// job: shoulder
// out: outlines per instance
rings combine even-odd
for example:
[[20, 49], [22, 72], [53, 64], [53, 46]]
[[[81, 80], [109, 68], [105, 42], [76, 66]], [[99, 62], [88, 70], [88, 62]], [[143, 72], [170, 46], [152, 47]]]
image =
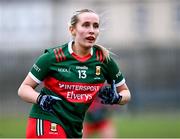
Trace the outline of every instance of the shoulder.
[[51, 48], [45, 49], [44, 53], [48, 55], [49, 55], [49, 56], [51, 60], [55, 60], [56, 62], [60, 62], [66, 59], [66, 57], [65, 53], [67, 52], [68, 48], [68, 44], [67, 43], [65, 44]]
[[104, 63], [108, 65], [118, 65], [118, 63], [114, 57], [110, 56], [106, 59], [105, 59]]
[[44, 50], [44, 53], [48, 53], [53, 54], [55, 50], [56, 51], [59, 51], [57, 50], [63, 49], [63, 50], [68, 48], [68, 44], [66, 42], [65, 44], [56, 46], [51, 48], [48, 48]]

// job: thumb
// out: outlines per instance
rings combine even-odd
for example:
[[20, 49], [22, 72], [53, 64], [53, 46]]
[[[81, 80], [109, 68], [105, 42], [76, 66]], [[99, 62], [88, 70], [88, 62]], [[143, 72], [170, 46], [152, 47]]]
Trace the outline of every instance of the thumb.
[[113, 80], [111, 85], [111, 89], [115, 91], [116, 90], [115, 81], [116, 80]]
[[51, 95], [52, 98], [56, 100], [63, 100], [61, 98], [54, 96]]

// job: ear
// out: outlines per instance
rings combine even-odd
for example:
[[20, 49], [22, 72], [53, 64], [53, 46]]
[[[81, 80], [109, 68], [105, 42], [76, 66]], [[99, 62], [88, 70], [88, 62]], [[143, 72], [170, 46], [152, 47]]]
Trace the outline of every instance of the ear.
[[69, 29], [70, 32], [73, 37], [76, 35], [76, 32], [74, 27], [70, 26]]

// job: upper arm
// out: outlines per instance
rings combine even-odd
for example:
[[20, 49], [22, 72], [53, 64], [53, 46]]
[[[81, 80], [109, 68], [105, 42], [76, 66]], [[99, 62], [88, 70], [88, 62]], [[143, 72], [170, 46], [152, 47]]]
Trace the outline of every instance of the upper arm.
[[32, 103], [36, 103], [37, 99], [37, 98], [39, 95], [39, 93], [35, 91], [35, 89], [38, 84], [37, 82], [32, 79], [28, 74], [22, 83], [18, 90], [18, 94], [21, 98], [27, 102]]
[[117, 92], [121, 92], [123, 90], [129, 90], [127, 85], [126, 84], [125, 82], [124, 84], [123, 84], [119, 86], [117, 86]]
[[109, 84], [111, 84], [114, 79], [115, 81], [116, 87], [119, 86], [123, 86], [121, 85], [125, 84], [125, 79], [121, 71], [120, 72], [120, 68], [116, 61], [115, 61], [111, 58], [105, 63], [106, 71], [106, 75], [107, 73], [106, 77], [107, 77], [106, 79]]
[[38, 84], [37, 82], [32, 79], [28, 74], [22, 83], [22, 85], [27, 85], [33, 88], [36, 88]]

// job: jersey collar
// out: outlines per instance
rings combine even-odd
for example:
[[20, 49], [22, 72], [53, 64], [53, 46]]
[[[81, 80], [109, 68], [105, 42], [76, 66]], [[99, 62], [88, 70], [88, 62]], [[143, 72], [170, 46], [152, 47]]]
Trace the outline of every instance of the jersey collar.
[[[71, 55], [73, 53], [72, 46], [73, 41], [70, 41], [68, 44], [68, 50]], [[93, 49], [91, 47], [91, 52], [90, 53], [92, 57], [93, 54]]]

